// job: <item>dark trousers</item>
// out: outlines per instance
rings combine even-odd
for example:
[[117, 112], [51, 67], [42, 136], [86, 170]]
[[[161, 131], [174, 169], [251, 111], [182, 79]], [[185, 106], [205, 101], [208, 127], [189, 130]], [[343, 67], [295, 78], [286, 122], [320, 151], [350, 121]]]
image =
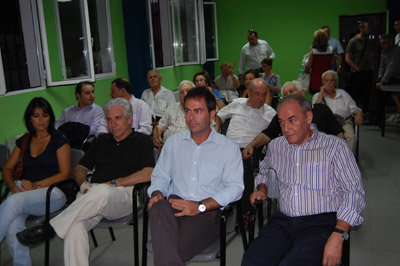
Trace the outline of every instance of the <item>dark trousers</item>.
[[336, 225], [336, 213], [327, 213], [309, 216], [293, 217], [289, 217], [281, 213], [274, 213], [270, 221], [260, 230], [259, 235], [252, 243], [248, 250], [244, 254], [242, 262], [242, 266], [272, 266], [305, 265], [310, 266], [315, 265], [322, 266], [323, 253], [324, 247], [326, 242]]
[[243, 177], [244, 185], [244, 189], [241, 201], [242, 210], [244, 214], [250, 210], [250, 196], [254, 191], [254, 187], [253, 166], [253, 162], [252, 157], [251, 157], [247, 159], [243, 159], [243, 167], [244, 172]]
[[[184, 262], [189, 260], [199, 253], [219, 237], [219, 231], [220, 211], [216, 210], [203, 213], [195, 216], [175, 217], [174, 214], [180, 211], [173, 208], [168, 200], [163, 199], [155, 203], [149, 211], [149, 219], [153, 250], [154, 250], [154, 264], [162, 266], [170, 266], [185, 265]], [[171, 198], [180, 198], [176, 196], [171, 195]]]
[[355, 72], [351, 74], [350, 79], [350, 84], [349, 91], [348, 91], [352, 98], [356, 101], [357, 105], [361, 107], [363, 112], [365, 113], [369, 111], [369, 102], [371, 91], [373, 72], [371, 71], [362, 71], [358, 72]]

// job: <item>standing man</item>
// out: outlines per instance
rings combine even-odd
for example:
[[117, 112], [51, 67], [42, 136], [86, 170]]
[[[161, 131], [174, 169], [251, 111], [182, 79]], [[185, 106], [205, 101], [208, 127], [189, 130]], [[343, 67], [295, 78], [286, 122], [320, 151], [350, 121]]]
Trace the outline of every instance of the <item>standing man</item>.
[[329, 46], [331, 46], [336, 59], [334, 66], [332, 66], [333, 70], [335, 70], [338, 74], [341, 72], [342, 68], [342, 64], [344, 51], [339, 41], [335, 38], [331, 37], [330, 32], [330, 27], [328, 26], [322, 26], [324, 27], [320, 27], [328, 34], [329, 39], [328, 44], [329, 42]]
[[214, 120], [216, 111], [216, 100], [206, 87], [198, 87], [189, 91], [184, 100], [185, 117], [188, 129], [169, 137], [163, 148], [159, 159], [152, 175], [152, 181], [148, 191], [150, 198], [148, 206], [149, 210], [149, 219], [154, 255], [154, 264], [164, 266], [184, 266], [186, 261], [191, 259], [219, 237], [219, 228], [220, 208], [241, 198], [243, 189], [243, 167], [241, 161], [240, 151], [237, 145], [210, 127], [210, 123]]
[[245, 252], [242, 262], [242, 266], [259, 265], [339, 265], [341, 258], [343, 241], [348, 239], [351, 226], [360, 225], [363, 221], [361, 213], [365, 206], [365, 194], [359, 169], [352, 153], [345, 141], [336, 137], [324, 134], [311, 125], [312, 117], [311, 106], [308, 100], [301, 95], [291, 95], [284, 98], [278, 106], [278, 115], [281, 128], [284, 136], [275, 139], [269, 144], [266, 158], [260, 163], [260, 172], [256, 179], [258, 191], [253, 193], [250, 199], [252, 203], [256, 200], [266, 200], [267, 194], [268, 170], [272, 169], [276, 171], [280, 196], [279, 200], [280, 212], [274, 213], [269, 221], [260, 231], [259, 235], [252, 243], [249, 249]]
[[[229, 119], [230, 120], [226, 136], [238, 144], [241, 149], [243, 149], [264, 129], [269, 125], [276, 112], [271, 106], [264, 104], [269, 90], [266, 82], [260, 78], [258, 78], [251, 81], [249, 87], [249, 98], [242, 98], [236, 99], [230, 104], [220, 110], [217, 115], [215, 126], [217, 133], [221, 128], [222, 123]], [[252, 158], [247, 158], [249, 159], [243, 160], [244, 172], [243, 178], [245, 186], [241, 204], [242, 206], [243, 213], [247, 213], [250, 209], [249, 198], [250, 194], [254, 191], [254, 180], [253, 173], [254, 167]]]
[[[132, 85], [129, 82], [129, 81], [123, 78], [118, 78], [113, 80], [111, 84], [111, 92], [110, 94], [112, 98], [123, 98], [127, 100], [131, 103], [133, 112], [132, 122], [131, 126], [136, 132], [140, 132], [145, 134], [150, 135], [152, 131], [151, 120], [151, 111], [148, 105], [143, 101], [134, 97]], [[108, 132], [107, 126], [107, 122], [104, 118], [95, 135]]]
[[394, 24], [394, 28], [397, 33], [395, 37], [395, 45], [400, 46], [400, 19], [396, 20], [395, 20]]
[[154, 70], [150, 70], [147, 75], [147, 80], [150, 86], [151, 87], [147, 89], [142, 93], [141, 100], [145, 101], [149, 106], [152, 112], [152, 122], [158, 122], [164, 115], [167, 108], [171, 105], [175, 103], [175, 97], [173, 92], [167, 89], [161, 85], [162, 78], [158, 71]]
[[238, 69], [239, 74], [242, 76], [245, 70], [245, 66], [249, 69], [258, 69], [258, 72], [261, 73], [263, 72], [262, 68], [261, 63], [264, 58], [270, 58], [275, 59], [276, 55], [270, 46], [267, 41], [259, 39], [256, 30], [249, 30], [247, 35], [248, 39], [248, 43], [247, 43], [242, 47]]
[[345, 59], [351, 68], [352, 73], [350, 77], [350, 89], [349, 93], [359, 106], [361, 106], [364, 114], [367, 114], [369, 106], [369, 102], [373, 73], [372, 74], [373, 66], [373, 53], [372, 44], [369, 38], [370, 30], [368, 22], [360, 22], [358, 25], [358, 33], [350, 40], [346, 49], [346, 54]]
[[[55, 123], [55, 128], [65, 132], [72, 146], [80, 147], [88, 135], [95, 135], [96, 132], [101, 123], [104, 118], [104, 114], [101, 107], [94, 103], [95, 98], [94, 85], [91, 81], [84, 81], [77, 84], [75, 90], [75, 95], [77, 100], [77, 103], [63, 110], [60, 118]], [[68, 130], [68, 126], [73, 124], [78, 125], [75, 127]]]
[[[386, 34], [380, 37], [380, 45], [382, 49], [381, 56], [380, 65], [378, 75], [378, 81], [376, 84], [376, 88], [378, 89], [385, 84], [400, 84], [400, 47], [393, 44], [393, 38], [390, 34]], [[393, 94], [392, 98], [396, 106], [396, 112], [390, 116], [387, 120], [389, 122], [400, 123], [400, 100], [398, 94]]]
[[[138, 183], [149, 182], [154, 165], [153, 149], [150, 137], [144, 134], [136, 132], [131, 129], [132, 117], [132, 106], [126, 99], [118, 98], [109, 101], [104, 108], [110, 133], [99, 136], [93, 143], [89, 150], [80, 161], [73, 171], [75, 181], [80, 187], [80, 191], [74, 201], [62, 212], [50, 220], [50, 224], [29, 228], [17, 234], [18, 239], [23, 245], [31, 246], [53, 236], [55, 232], [60, 238], [64, 239], [64, 266], [88, 266], [90, 249], [88, 233], [94, 227], [104, 218], [112, 220], [124, 217], [132, 213], [132, 196], [133, 186]], [[89, 182], [87, 175], [88, 169], [95, 171]]]

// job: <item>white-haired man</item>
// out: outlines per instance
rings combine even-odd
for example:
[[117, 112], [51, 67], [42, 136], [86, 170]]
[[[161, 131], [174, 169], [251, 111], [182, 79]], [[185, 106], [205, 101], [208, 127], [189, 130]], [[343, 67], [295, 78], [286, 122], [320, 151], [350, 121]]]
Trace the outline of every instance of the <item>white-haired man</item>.
[[[326, 105], [322, 104], [315, 104], [312, 109], [313, 118], [312, 122], [317, 126], [318, 130], [323, 132], [327, 134], [336, 135], [340, 137], [344, 138], [343, 131], [342, 127], [340, 125], [330, 109]], [[279, 124], [278, 116], [276, 115], [271, 122], [268, 127], [261, 132], [253, 141], [246, 146], [242, 153], [243, 158], [246, 159], [252, 156], [254, 148], [257, 148], [268, 143], [273, 139], [277, 137], [282, 134], [281, 128]], [[302, 94], [304, 97], [305, 91], [300, 89], [300, 84], [296, 81], [292, 81], [290, 82], [286, 82], [282, 87], [282, 95], [287, 96], [293, 94]]]
[[179, 97], [180, 101], [169, 106], [166, 111], [163, 117], [159, 120], [159, 124], [154, 127], [153, 134], [153, 142], [154, 146], [160, 148], [165, 142], [169, 136], [187, 129], [187, 125], [185, 120], [184, 105], [184, 98], [190, 90], [196, 86], [192, 82], [187, 80], [183, 80], [180, 84], [178, 89], [179, 91]]
[[162, 78], [158, 71], [154, 70], [150, 70], [147, 75], [147, 81], [151, 87], [142, 92], [141, 100], [145, 101], [149, 106], [152, 112], [152, 121], [157, 122], [164, 116], [165, 112], [168, 107], [176, 102], [173, 92], [166, 88], [161, 85]]

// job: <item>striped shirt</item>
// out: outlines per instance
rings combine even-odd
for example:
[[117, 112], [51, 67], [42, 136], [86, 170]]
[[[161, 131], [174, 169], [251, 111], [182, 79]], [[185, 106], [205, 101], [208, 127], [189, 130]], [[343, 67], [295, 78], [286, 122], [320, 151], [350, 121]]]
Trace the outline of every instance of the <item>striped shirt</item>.
[[359, 215], [365, 206], [365, 195], [360, 172], [351, 151], [345, 141], [334, 136], [327, 135], [312, 128], [314, 133], [311, 138], [301, 145], [289, 144], [284, 136], [274, 139], [268, 146], [267, 157], [260, 163], [260, 171], [256, 179], [257, 185], [261, 183], [267, 184], [268, 180], [267, 173], [270, 168], [274, 169], [278, 175], [280, 211], [286, 215], [293, 217], [311, 215], [330, 212], [337, 212], [337, 219], [344, 221], [352, 225], [360, 225], [364, 219]]

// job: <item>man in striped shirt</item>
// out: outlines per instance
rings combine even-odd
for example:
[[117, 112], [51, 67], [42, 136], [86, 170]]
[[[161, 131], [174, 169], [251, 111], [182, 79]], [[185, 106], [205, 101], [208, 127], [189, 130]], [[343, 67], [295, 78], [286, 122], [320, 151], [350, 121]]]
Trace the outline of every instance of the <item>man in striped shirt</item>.
[[362, 224], [363, 218], [359, 215], [365, 206], [365, 196], [360, 173], [352, 153], [345, 141], [339, 138], [319, 132], [312, 122], [312, 115], [310, 103], [302, 95], [291, 95], [284, 98], [278, 106], [278, 118], [284, 136], [274, 139], [269, 145], [267, 155], [260, 165], [260, 172], [256, 179], [258, 191], [253, 193], [249, 199], [252, 203], [256, 200], [265, 200], [267, 196], [268, 169], [272, 169], [276, 171], [278, 179], [280, 212], [273, 214], [271, 220], [260, 231], [259, 235], [246, 252], [241, 265], [336, 265], [340, 263], [343, 241], [348, 238], [348, 232], [352, 226]]

